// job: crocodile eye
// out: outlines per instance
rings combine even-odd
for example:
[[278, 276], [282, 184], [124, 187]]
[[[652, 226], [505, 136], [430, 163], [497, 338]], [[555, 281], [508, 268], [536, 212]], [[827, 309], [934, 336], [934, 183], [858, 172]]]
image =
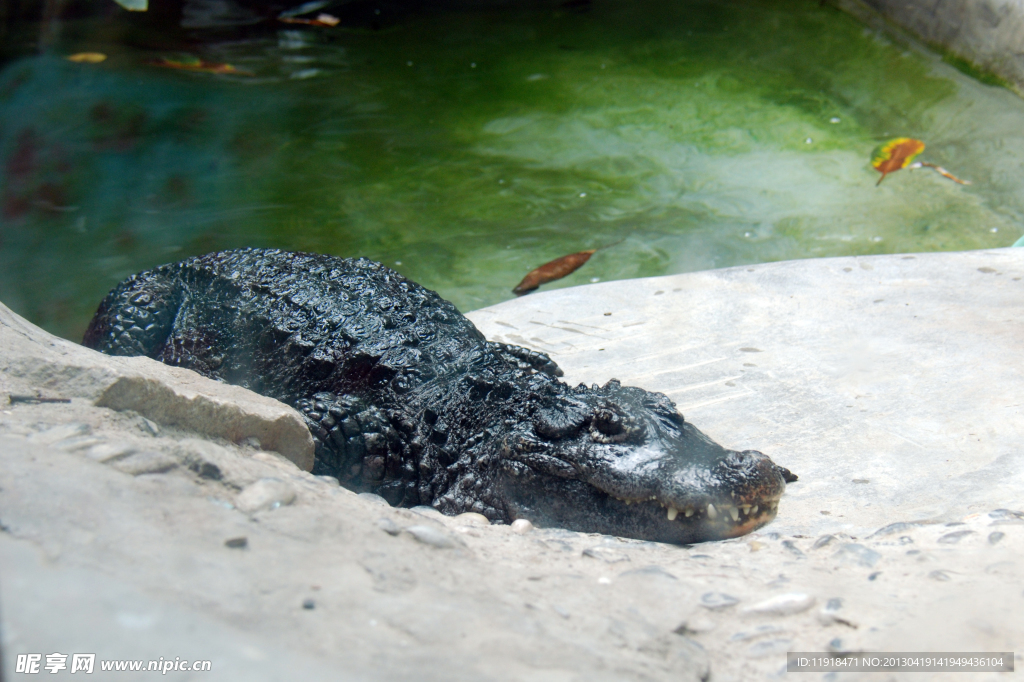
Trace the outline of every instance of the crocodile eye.
[[644, 435], [645, 428], [642, 422], [622, 412], [620, 407], [606, 404], [595, 409], [591, 416], [590, 429], [590, 435], [593, 442], [606, 443], [619, 443], [629, 440], [635, 441]]
[[606, 435], [613, 436], [622, 433], [623, 429], [623, 420], [621, 416], [609, 409], [599, 409], [594, 413], [593, 422], [594, 427], [600, 432]]

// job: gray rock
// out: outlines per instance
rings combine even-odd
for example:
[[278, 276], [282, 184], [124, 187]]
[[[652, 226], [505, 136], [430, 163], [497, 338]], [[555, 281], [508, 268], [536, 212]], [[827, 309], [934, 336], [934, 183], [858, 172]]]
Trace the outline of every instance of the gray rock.
[[259, 480], [245, 487], [237, 496], [234, 503], [236, 508], [245, 513], [252, 514], [261, 511], [274, 509], [281, 506], [292, 504], [297, 496], [297, 491], [293, 485], [278, 478], [268, 477]]
[[781, 616], [797, 614], [810, 609], [816, 602], [815, 596], [804, 593], [793, 592], [775, 596], [741, 609], [741, 613], [748, 615], [770, 615]]
[[800, 550], [792, 540], [783, 540], [781, 544], [789, 553], [797, 557], [801, 557], [801, 558], [805, 556], [804, 552]]
[[816, 550], [827, 546], [837, 541], [837, 537], [831, 534], [827, 534], [820, 537], [814, 542], [811, 548], [812, 550]]
[[146, 474], [164, 473], [173, 469], [179, 465], [179, 459], [170, 454], [159, 451], [141, 451], [120, 458], [108, 460], [110, 466], [122, 472], [135, 476]]
[[523, 534], [528, 533], [534, 529], [533, 523], [526, 519], [517, 519], [511, 523], [511, 529], [518, 534]]
[[606, 563], [616, 563], [630, 561], [630, 557], [621, 551], [605, 546], [598, 545], [593, 547], [587, 548], [582, 551], [582, 555], [590, 558], [597, 559]]
[[960, 542], [965, 537], [976, 533], [972, 530], [960, 530], [945, 534], [936, 541], [941, 544], [955, 544]]
[[[145, 357], [110, 357], [54, 336], [30, 324], [0, 304], [0, 372], [10, 378], [47, 390], [60, 386], [61, 394], [71, 398], [85, 398], [100, 406], [118, 410], [131, 410], [154, 422], [236, 442], [252, 437], [258, 438], [267, 449], [276, 450], [307, 471], [313, 466], [313, 441], [301, 416], [289, 406], [238, 387], [207, 379], [192, 371], [166, 365]], [[88, 431], [73, 432], [77, 427], [67, 424], [60, 433], [38, 434], [35, 442], [48, 442], [83, 434]]]
[[[69, 439], [77, 438], [91, 433], [91, 428], [88, 424], [80, 423], [68, 423], [47, 428], [32, 435], [28, 438], [30, 442], [41, 444], [50, 444]], [[0, 317], [0, 324], [2, 324], [2, 317]]]
[[391, 519], [386, 517], [382, 517], [377, 522], [377, 526], [383, 530], [388, 534], [395, 537], [401, 533], [402, 529], [396, 522]]
[[137, 447], [129, 442], [120, 442], [100, 443], [89, 448], [84, 454], [88, 459], [103, 463], [116, 459], [124, 457], [137, 451]]
[[702, 595], [700, 599], [700, 605], [707, 609], [716, 611], [728, 608], [736, 605], [740, 600], [728, 594], [720, 592], [707, 592]]
[[998, 509], [988, 513], [988, 516], [993, 519], [992, 525], [1017, 524], [1024, 524], [1024, 512], [1002, 509]]
[[881, 559], [881, 555], [877, 552], [865, 546], [858, 543], [846, 543], [839, 548], [832, 557], [843, 563], [871, 568]]
[[418, 541], [424, 544], [443, 549], [456, 548], [464, 546], [463, 542], [457, 538], [451, 536], [442, 530], [434, 526], [418, 525], [409, 526], [404, 530]]
[[490, 520], [485, 516], [481, 514], [473, 512], [466, 512], [451, 518], [451, 520], [454, 524], [459, 525], [484, 527], [490, 525]]
[[773, 625], [762, 625], [750, 630], [737, 632], [729, 637], [729, 641], [748, 641], [770, 635], [784, 633], [785, 629], [781, 627]]
[[919, 527], [919, 524], [903, 522], [896, 522], [883, 527], [874, 532], [869, 538], [882, 537], [888, 536], [894, 534], [913, 530]]
[[619, 574], [620, 578], [630, 577], [645, 578], [657, 578], [676, 581], [677, 577], [660, 566], [656, 565], [649, 565], [642, 567], [628, 570]]
[[989, 534], [987, 539], [989, 544], [994, 545], [998, 543], [1005, 537], [1005, 533], [998, 531], [994, 531]]
[[747, 657], [757, 659], [772, 656], [777, 656], [783, 654], [790, 649], [793, 640], [788, 638], [777, 638], [755, 643], [746, 650]]
[[941, 581], [951, 581], [951, 576], [946, 571], [940, 570], [934, 570], [928, 573], [928, 577], [934, 580]]

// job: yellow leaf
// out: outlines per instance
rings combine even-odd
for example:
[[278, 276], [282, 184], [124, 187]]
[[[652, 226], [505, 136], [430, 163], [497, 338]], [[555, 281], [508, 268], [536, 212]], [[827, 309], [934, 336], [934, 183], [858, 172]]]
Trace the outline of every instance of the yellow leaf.
[[96, 52], [82, 52], [70, 55], [66, 57], [67, 60], [78, 63], [99, 63], [103, 61], [108, 57], [105, 54]]
[[891, 140], [881, 147], [872, 160], [872, 166], [883, 174], [876, 186], [882, 181], [887, 174], [904, 168], [911, 163], [914, 157], [921, 153], [926, 145], [921, 141], [916, 139], [902, 137]]

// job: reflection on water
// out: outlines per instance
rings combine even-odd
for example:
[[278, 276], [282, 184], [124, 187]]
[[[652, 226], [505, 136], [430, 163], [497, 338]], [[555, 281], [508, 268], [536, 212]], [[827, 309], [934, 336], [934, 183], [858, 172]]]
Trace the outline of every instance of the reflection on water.
[[[117, 281], [142, 268], [217, 249], [251, 245], [369, 256], [440, 292], [465, 311], [501, 301], [528, 270], [557, 256], [617, 242], [557, 286], [803, 257], [1007, 246], [1024, 233], [1024, 103], [1009, 92], [975, 83], [935, 59], [892, 44], [827, 6], [795, 0], [764, 2], [580, 2], [511, 8], [386, 13], [382, 24], [321, 27], [263, 22], [240, 34], [194, 30], [172, 50], [131, 46], [98, 23], [65, 23], [43, 53], [11, 59], [0, 70], [0, 300], [52, 331], [77, 339], [102, 295]], [[922, 158], [974, 182], [961, 187], [928, 170], [901, 170], [876, 189], [870, 154], [882, 141], [905, 134], [927, 142]], [[152, 62], [197, 59], [246, 72], [216, 74], [161, 68]], [[102, 63], [70, 63], [64, 56], [87, 51], [109, 55]], [[340, 6], [369, 13], [372, 2]]]

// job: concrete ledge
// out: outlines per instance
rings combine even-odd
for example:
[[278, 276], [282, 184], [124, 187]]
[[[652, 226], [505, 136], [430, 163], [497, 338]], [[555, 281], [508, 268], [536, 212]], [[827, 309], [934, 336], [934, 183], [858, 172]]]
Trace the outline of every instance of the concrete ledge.
[[951, 521], [977, 510], [1024, 504], [1024, 364], [1017, 362], [1024, 337], [1024, 248], [986, 251], [842, 258], [785, 262], [637, 280], [610, 282], [537, 294], [471, 313], [469, 317], [492, 340], [522, 344], [548, 353], [565, 370], [568, 382], [603, 383], [611, 378], [668, 394], [694, 424], [727, 447], [761, 450], [802, 477], [786, 491], [775, 526], [778, 531], [810, 535], [839, 531], [859, 534], [892, 521]]
[[148, 358], [107, 356], [51, 335], [24, 320], [0, 303], [0, 371], [6, 381], [0, 381], [0, 392], [16, 392], [5, 382], [17, 382], [22, 391], [32, 394], [41, 391], [63, 398], [86, 398], [98, 406], [121, 410], [133, 410], [159, 424], [178, 427], [207, 436], [238, 442], [255, 437], [264, 449], [277, 451], [306, 471], [312, 469], [314, 444], [302, 418], [296, 411], [277, 401], [237, 387], [208, 379], [192, 371], [168, 366]]
[[871, 16], [874, 12], [913, 34], [925, 42], [940, 47], [961, 58], [980, 70], [993, 73], [1009, 82], [1019, 94], [1024, 92], [1024, 4], [1019, 0], [834, 0], [834, 4], [868, 24], [874, 23]]

